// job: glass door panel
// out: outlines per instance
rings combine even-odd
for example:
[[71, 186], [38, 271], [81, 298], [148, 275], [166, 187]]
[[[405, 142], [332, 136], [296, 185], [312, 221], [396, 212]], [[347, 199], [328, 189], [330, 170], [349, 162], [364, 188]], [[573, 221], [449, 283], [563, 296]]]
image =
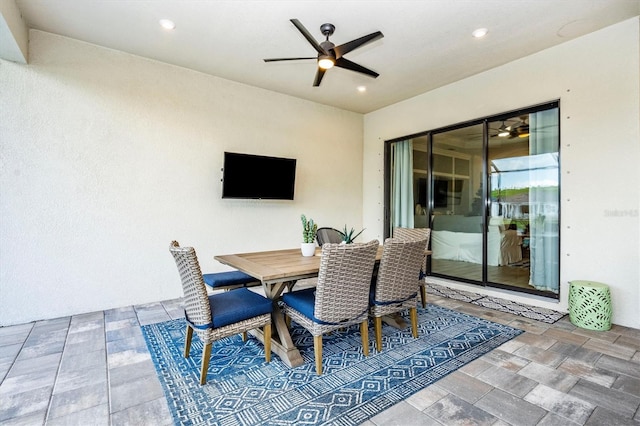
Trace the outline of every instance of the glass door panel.
[[[545, 291], [558, 292], [559, 276], [559, 155], [558, 108], [516, 116], [489, 123], [489, 147], [488, 151], [490, 208], [488, 232], [488, 281], [506, 286]], [[492, 253], [492, 239], [496, 241], [496, 252]]]
[[474, 282], [482, 282], [483, 244], [483, 219], [482, 202], [478, 201], [482, 196], [482, 186], [483, 128], [482, 123], [449, 131], [433, 134], [432, 140], [433, 164], [432, 176], [433, 196], [431, 245], [433, 253], [431, 257], [431, 273], [452, 277]]
[[389, 148], [390, 156], [390, 173], [391, 179], [389, 187], [389, 226], [386, 235], [392, 236], [394, 227], [415, 228], [427, 228], [429, 224], [427, 218], [427, 180], [428, 176], [427, 171], [429, 160], [427, 149], [427, 137], [423, 136], [391, 143]]
[[415, 195], [414, 202], [415, 200], [414, 228], [429, 228], [429, 223], [427, 214], [428, 210], [428, 166], [429, 162], [428, 147], [428, 138], [425, 136], [413, 139], [413, 172]]

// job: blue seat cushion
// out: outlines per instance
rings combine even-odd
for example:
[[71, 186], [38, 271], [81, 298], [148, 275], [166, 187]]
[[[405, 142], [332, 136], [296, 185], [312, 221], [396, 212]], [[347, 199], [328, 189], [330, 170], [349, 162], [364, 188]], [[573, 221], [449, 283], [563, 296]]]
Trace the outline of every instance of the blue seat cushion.
[[213, 327], [218, 328], [245, 320], [264, 314], [271, 313], [273, 308], [271, 300], [246, 288], [239, 288], [227, 292], [210, 295], [209, 300], [213, 317], [212, 319]]
[[306, 317], [312, 320], [315, 320], [314, 314], [315, 300], [315, 287], [302, 290], [285, 293], [282, 297], [283, 302], [287, 305], [299, 312]]
[[236, 270], [234, 271], [223, 272], [217, 273], [203, 274], [203, 277], [205, 284], [213, 288], [223, 287], [228, 286], [237, 285], [241, 285], [249, 283], [258, 281], [257, 279], [243, 272]]

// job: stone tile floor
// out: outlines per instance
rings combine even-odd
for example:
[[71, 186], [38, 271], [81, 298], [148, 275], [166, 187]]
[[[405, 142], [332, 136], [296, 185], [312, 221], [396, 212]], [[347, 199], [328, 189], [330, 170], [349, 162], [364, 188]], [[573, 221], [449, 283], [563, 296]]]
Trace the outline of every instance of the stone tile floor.
[[[598, 332], [575, 328], [566, 317], [552, 325], [437, 296], [430, 296], [430, 302], [522, 329], [526, 332], [366, 422], [366, 426], [399, 425], [640, 425], [640, 330], [613, 325], [610, 331]], [[183, 317], [180, 300], [176, 299], [0, 328], [0, 425], [170, 425], [172, 419], [139, 326]]]

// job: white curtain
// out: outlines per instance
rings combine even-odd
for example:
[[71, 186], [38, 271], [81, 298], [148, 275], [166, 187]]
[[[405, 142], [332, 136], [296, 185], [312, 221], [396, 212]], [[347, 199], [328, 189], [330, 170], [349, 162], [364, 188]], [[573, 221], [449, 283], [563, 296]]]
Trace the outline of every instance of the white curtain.
[[412, 140], [404, 141], [393, 143], [391, 147], [392, 165], [391, 200], [392, 200], [391, 223], [392, 227], [399, 227], [414, 228], [414, 214], [415, 210], [414, 206], [413, 189], [413, 147]]
[[530, 125], [529, 146], [531, 156], [539, 156], [543, 154], [554, 159], [555, 166], [540, 168], [532, 167], [530, 171], [530, 181], [531, 185], [529, 194], [530, 210], [530, 245], [531, 269], [530, 284], [537, 289], [558, 293], [559, 289], [559, 160], [558, 152], [559, 140], [558, 110], [553, 109], [530, 114]]

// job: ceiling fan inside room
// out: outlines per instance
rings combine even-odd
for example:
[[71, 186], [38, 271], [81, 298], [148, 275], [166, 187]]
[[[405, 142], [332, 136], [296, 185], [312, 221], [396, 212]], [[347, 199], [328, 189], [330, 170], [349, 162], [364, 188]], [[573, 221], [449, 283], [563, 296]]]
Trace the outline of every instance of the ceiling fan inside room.
[[317, 57], [311, 57], [279, 58], [264, 59], [265, 62], [288, 61], [313, 59], [317, 60], [318, 66], [313, 85], [315, 87], [319, 86], [326, 71], [334, 66], [361, 73], [376, 78], [379, 74], [367, 68], [346, 59], [344, 55], [353, 50], [378, 39], [382, 38], [383, 34], [379, 31], [367, 35], [343, 44], [336, 46], [328, 39], [335, 32], [335, 25], [328, 23], [322, 24], [320, 28], [322, 34], [326, 37], [325, 41], [318, 43], [305, 27], [296, 19], [290, 20], [317, 52]]
[[506, 120], [502, 120], [501, 126], [497, 129], [490, 129], [493, 133], [490, 137], [507, 137], [510, 139], [518, 137], [521, 138], [525, 138], [529, 136], [529, 125], [527, 121], [529, 116], [523, 115], [514, 120], [515, 119]]

